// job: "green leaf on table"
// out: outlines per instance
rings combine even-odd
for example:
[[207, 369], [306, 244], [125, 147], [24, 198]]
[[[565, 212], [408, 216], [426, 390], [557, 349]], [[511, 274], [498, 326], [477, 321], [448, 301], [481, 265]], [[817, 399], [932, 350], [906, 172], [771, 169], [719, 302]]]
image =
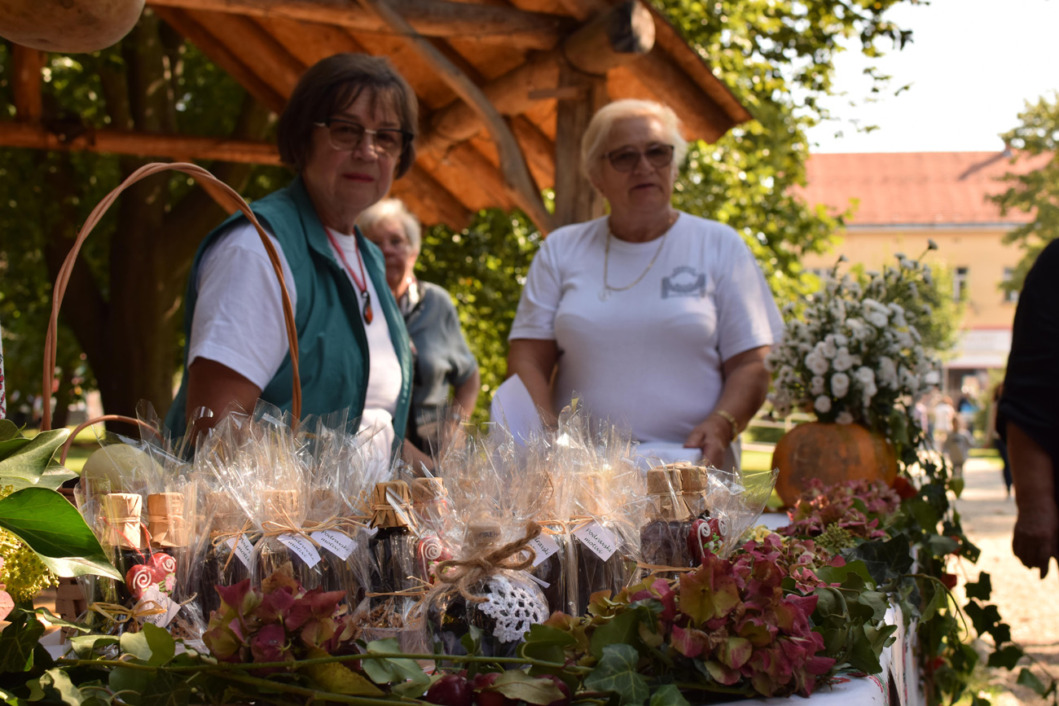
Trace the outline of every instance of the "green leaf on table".
[[54, 668], [46, 671], [41, 678], [41, 684], [45, 686], [49, 686], [57, 691], [61, 697], [62, 704], [77, 706], [84, 703], [85, 697], [77, 686], [72, 681], [67, 673], [60, 668]]
[[[430, 678], [415, 660], [407, 658], [388, 658], [362, 659], [361, 665], [368, 677], [376, 684], [401, 684], [407, 681], [416, 686], [423, 685], [429, 682]], [[400, 654], [401, 650], [396, 638], [388, 638], [367, 643], [365, 650], [367, 654]]]
[[616, 615], [606, 623], [596, 628], [591, 638], [591, 654], [598, 659], [602, 657], [605, 647], [609, 645], [620, 644], [628, 645], [634, 642], [638, 633], [638, 616], [636, 610], [629, 610]]
[[135, 633], [123, 633], [120, 638], [120, 646], [122, 651], [135, 657], [142, 662], [154, 666], [160, 666], [172, 660], [175, 654], [175, 641], [168, 631], [150, 623], [144, 623], [142, 631]]
[[546, 705], [563, 699], [564, 695], [553, 681], [547, 678], [532, 677], [520, 670], [515, 669], [503, 672], [495, 681], [490, 689], [499, 692], [509, 699], [525, 701], [530, 704]]
[[621, 705], [642, 705], [649, 696], [650, 690], [646, 679], [636, 671], [639, 654], [632, 645], [615, 644], [604, 647], [602, 659], [583, 683], [587, 689], [615, 693]]
[[89, 659], [94, 657], [96, 650], [110, 646], [115, 645], [119, 643], [119, 637], [115, 635], [103, 635], [96, 633], [73, 636], [67, 641], [79, 659]]
[[18, 615], [10, 616], [11, 621], [0, 634], [0, 673], [13, 673], [26, 672], [32, 669], [34, 665], [33, 652], [45, 630], [44, 625], [39, 622], [32, 613], [18, 612]]
[[526, 640], [520, 648], [520, 656], [530, 659], [558, 664], [557, 668], [551, 668], [535, 665], [530, 668], [530, 674], [558, 673], [566, 659], [565, 648], [576, 645], [576, 639], [569, 633], [547, 625], [533, 624], [530, 629]]
[[54, 574], [66, 577], [94, 574], [122, 580], [122, 576], [111, 564], [99, 542], [78, 511], [60, 493], [44, 488], [27, 488], [15, 492], [0, 501], [0, 526], [17, 536], [38, 555]]
[[11, 479], [21, 479], [32, 484], [36, 483], [45, 469], [49, 467], [52, 458], [57, 450], [69, 437], [70, 430], [64, 428], [42, 432], [25, 444], [16, 449], [0, 461], [0, 478], [7, 484], [11, 484]]
[[650, 697], [649, 706], [690, 706], [689, 702], [685, 699], [679, 688], [672, 684], [668, 684], [654, 691]]

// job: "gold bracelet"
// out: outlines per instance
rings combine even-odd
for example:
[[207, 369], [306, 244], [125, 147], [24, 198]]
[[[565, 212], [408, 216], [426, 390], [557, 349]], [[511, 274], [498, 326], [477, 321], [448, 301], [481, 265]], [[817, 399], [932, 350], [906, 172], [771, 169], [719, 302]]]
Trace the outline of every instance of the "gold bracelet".
[[729, 412], [723, 409], [715, 409], [710, 413], [720, 417], [729, 423], [732, 429], [732, 436], [731, 440], [734, 441], [738, 436], [741, 430], [735, 417]]

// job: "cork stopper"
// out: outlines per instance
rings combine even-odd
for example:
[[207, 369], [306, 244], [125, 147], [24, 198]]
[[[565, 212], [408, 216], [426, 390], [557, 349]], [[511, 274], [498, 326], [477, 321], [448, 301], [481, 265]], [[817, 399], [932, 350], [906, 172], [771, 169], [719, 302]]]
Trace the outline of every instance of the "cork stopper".
[[647, 490], [653, 501], [653, 513], [657, 519], [670, 520], [685, 520], [690, 516], [690, 512], [681, 495], [681, 474], [679, 470], [663, 466], [649, 470], [647, 474]]
[[143, 547], [140, 517], [142, 506], [142, 498], [139, 494], [129, 493], [109, 493], [103, 496], [103, 509], [106, 528], [107, 544], [124, 549], [139, 549]]
[[501, 528], [498, 522], [484, 520], [482, 521], [475, 521], [468, 524], [465, 533], [465, 545], [466, 553], [470, 553], [484, 549], [499, 542], [501, 538]]
[[701, 494], [706, 488], [706, 474], [704, 468], [690, 464], [680, 464], [674, 467], [678, 469], [681, 477], [681, 484], [683, 495]]
[[185, 507], [185, 498], [183, 494], [174, 492], [149, 494], [147, 498], [148, 512], [148, 529], [154, 544], [163, 547], [181, 547], [188, 545], [188, 528], [184, 513]]
[[439, 500], [443, 500], [447, 498], [447, 493], [442, 478], [434, 477], [423, 477], [412, 480], [411, 491], [412, 502], [417, 505], [432, 503]]
[[[374, 487], [372, 497], [372, 513], [371, 526], [381, 528], [387, 528], [408, 527], [408, 511], [411, 501], [411, 496], [408, 484], [402, 480], [377, 483]], [[397, 512], [391, 502], [392, 497], [396, 501], [397, 507], [404, 512]]]
[[212, 517], [210, 530], [214, 533], [231, 533], [240, 530], [246, 522], [245, 513], [229, 494], [221, 492], [215, 492], [208, 495], [207, 504]]

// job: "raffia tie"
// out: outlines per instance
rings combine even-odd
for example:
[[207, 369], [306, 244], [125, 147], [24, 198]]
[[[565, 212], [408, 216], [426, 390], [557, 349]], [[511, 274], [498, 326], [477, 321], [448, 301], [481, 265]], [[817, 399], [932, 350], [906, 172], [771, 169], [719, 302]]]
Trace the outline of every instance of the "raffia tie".
[[365, 529], [369, 526], [365, 523], [353, 518], [334, 515], [321, 521], [306, 521], [303, 525], [303, 532], [306, 533], [331, 530], [338, 532], [348, 537], [352, 537], [359, 529]]
[[[251, 524], [248, 519], [239, 530], [233, 532], [229, 531], [224, 531], [211, 533], [211, 544], [215, 547], [225, 542], [229, 539], [235, 539], [234, 545], [238, 545], [242, 538], [247, 535], [248, 531], [251, 527]], [[229, 554], [222, 569], [226, 571], [230, 563], [237, 553], [233, 550]]]
[[166, 610], [153, 600], [138, 603], [131, 609], [123, 605], [103, 602], [96, 602], [89, 605], [88, 610], [99, 614], [115, 625], [120, 625], [154, 615], [165, 614]]
[[[541, 534], [542, 528], [536, 521], [530, 521], [526, 527], [526, 534], [521, 538], [492, 550], [459, 560], [445, 560], [436, 566], [436, 577], [439, 582], [454, 585], [462, 596], [468, 601], [474, 603], [484, 602], [487, 598], [471, 594], [470, 587], [483, 577], [498, 570], [503, 569], [519, 571], [529, 569], [532, 565], [534, 554], [528, 543]], [[530, 549], [526, 557], [519, 556]]]

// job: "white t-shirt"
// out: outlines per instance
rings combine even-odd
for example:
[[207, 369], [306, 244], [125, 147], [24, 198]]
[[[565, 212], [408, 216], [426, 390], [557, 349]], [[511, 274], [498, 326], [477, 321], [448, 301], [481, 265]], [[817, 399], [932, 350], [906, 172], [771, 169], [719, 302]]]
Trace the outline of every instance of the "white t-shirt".
[[[784, 324], [764, 277], [746, 244], [732, 228], [682, 212], [663, 242], [630, 243], [611, 237], [606, 280], [611, 289], [626, 287], [647, 270], [641, 281], [623, 292], [612, 289], [604, 296], [604, 263], [608, 229], [606, 217], [557, 230], [547, 238], [532, 262], [509, 339], [554, 339], [560, 356], [553, 403], [559, 410], [577, 396], [594, 416], [630, 430], [637, 441], [679, 443], [712, 411], [723, 389], [722, 362], [740, 353], [781, 340]], [[657, 261], [646, 269], [657, 251]]]
[[[263, 390], [276, 374], [289, 350], [278, 281], [256, 229], [247, 223], [238, 225], [219, 237], [203, 256], [197, 281], [198, 297], [193, 319], [187, 364], [200, 357], [218, 362], [238, 372]], [[369, 349], [369, 378], [361, 429], [378, 428], [377, 441], [388, 452], [394, 436], [392, 421], [402, 382], [400, 363], [392, 342], [376, 289], [369, 275], [366, 280], [375, 315], [371, 324], [365, 326]], [[276, 240], [271, 238], [277, 248], [287, 290], [296, 311], [297, 294], [290, 268]], [[356, 241], [354, 237], [333, 232], [350, 265], [357, 268]], [[361, 293], [356, 289], [357, 300], [362, 303]]]

